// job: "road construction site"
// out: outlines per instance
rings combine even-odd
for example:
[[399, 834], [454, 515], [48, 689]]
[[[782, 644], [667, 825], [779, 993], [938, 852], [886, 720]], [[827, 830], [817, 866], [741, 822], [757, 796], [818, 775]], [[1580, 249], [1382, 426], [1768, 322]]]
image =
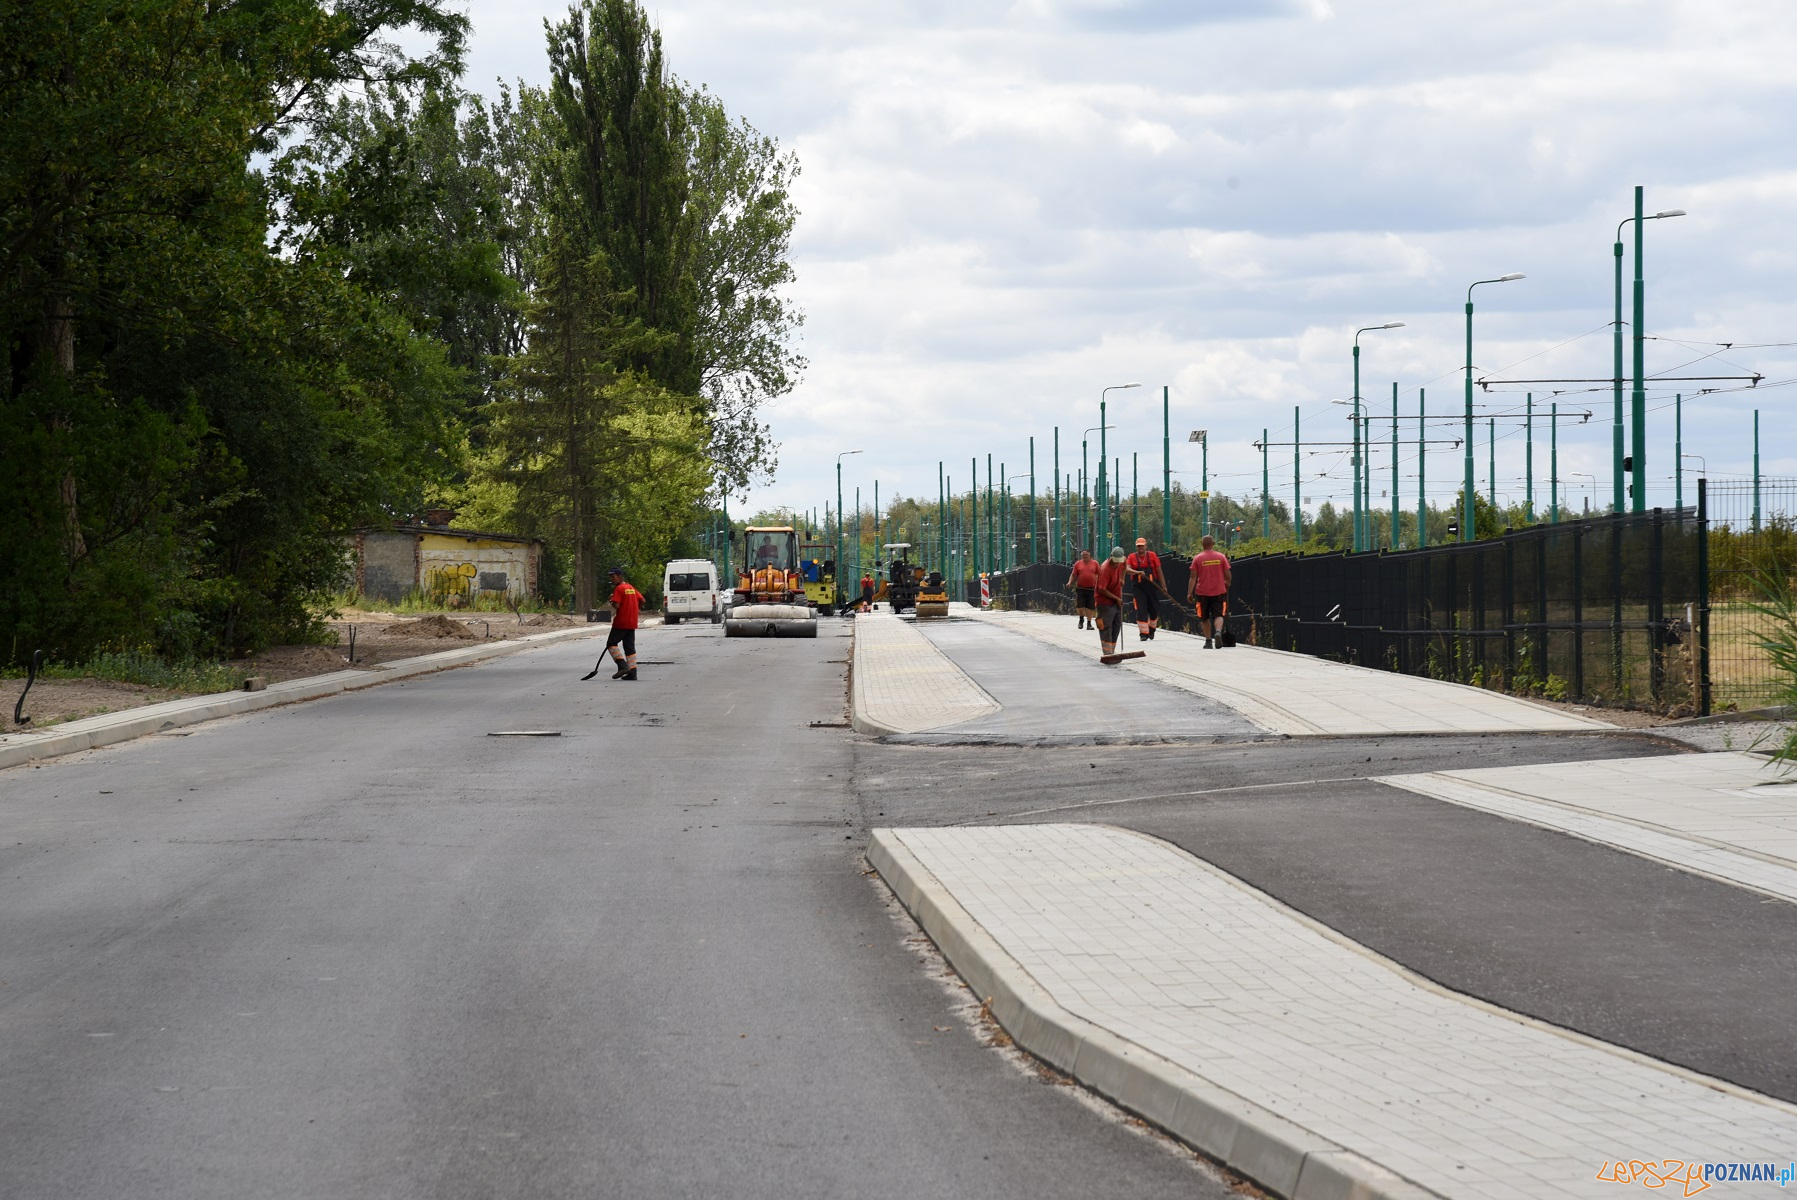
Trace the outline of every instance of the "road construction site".
[[0, 906], [11, 915], [0, 959], [2, 1192], [8, 1196], [545, 1195], [1534, 1197], [1611, 1194], [1622, 1177], [1702, 1180], [1704, 1165], [1787, 1160], [1797, 1135], [1797, 803], [1748, 724], [1638, 730], [1492, 692], [1164, 632], [1127, 664], [1099, 665], [1097, 637], [1065, 618], [953, 606], [948, 619], [822, 618], [814, 638], [730, 638], [710, 623], [641, 630], [639, 684], [580, 683], [600, 645], [585, 628], [303, 703], [294, 702], [0, 770]]

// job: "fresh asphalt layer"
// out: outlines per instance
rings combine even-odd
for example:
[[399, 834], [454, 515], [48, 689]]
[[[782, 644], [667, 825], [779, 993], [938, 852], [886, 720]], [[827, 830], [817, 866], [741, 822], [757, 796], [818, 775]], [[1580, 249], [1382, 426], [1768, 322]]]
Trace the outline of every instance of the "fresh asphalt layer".
[[[924, 970], [907, 924], [860, 858], [866, 831], [850, 789], [858, 738], [843, 728], [846, 622], [826, 622], [819, 640], [724, 639], [711, 625], [643, 632], [641, 683], [578, 682], [598, 648], [585, 642], [0, 772], [0, 1194], [11, 1200], [105, 1198], [887, 1197], [1228, 1196], [1227, 1184], [1188, 1155], [1094, 1110], [981, 1042], [966, 1004]], [[559, 731], [560, 737], [487, 737], [504, 731]]]
[[[924, 734], [900, 735], [894, 740], [925, 743], [1021, 743], [1034, 745], [1119, 742], [1209, 742], [1267, 738], [1272, 736], [1221, 703], [1128, 672], [1115, 670], [1016, 632], [969, 618], [916, 621], [916, 628], [1003, 707], [998, 712]], [[1138, 648], [1132, 629], [1127, 649]], [[1088, 633], [1097, 646], [1097, 632]]]
[[1094, 821], [1126, 827], [1169, 840], [1357, 941], [1454, 990], [1787, 1100], [1797, 1101], [1797, 1061], [1789, 1035], [1797, 1020], [1797, 907], [1573, 837], [1410, 794], [1366, 778], [1371, 775], [1651, 754], [1669, 747], [1637, 736], [1490, 735], [1469, 737], [1335, 739], [1216, 747], [954, 748], [865, 744], [856, 748], [857, 791], [872, 825]]

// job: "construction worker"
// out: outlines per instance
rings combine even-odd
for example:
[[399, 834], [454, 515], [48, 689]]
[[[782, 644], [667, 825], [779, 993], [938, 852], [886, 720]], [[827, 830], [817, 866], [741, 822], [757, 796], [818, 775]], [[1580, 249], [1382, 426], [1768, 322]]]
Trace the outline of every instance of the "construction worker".
[[864, 574], [860, 580], [861, 596], [859, 610], [865, 613], [873, 611], [873, 600], [875, 592], [875, 585], [871, 574]]
[[1227, 611], [1227, 594], [1233, 575], [1227, 556], [1215, 550], [1214, 538], [1206, 534], [1202, 539], [1200, 553], [1192, 559], [1188, 588], [1188, 600], [1195, 604], [1200, 631], [1205, 637], [1204, 648], [1215, 648], [1214, 640], [1223, 634]]
[[1127, 557], [1122, 547], [1114, 547], [1109, 557], [1100, 567], [1095, 585], [1096, 619], [1103, 655], [1116, 654], [1121, 631], [1123, 594]]
[[637, 681], [637, 656], [635, 640], [638, 627], [641, 595], [625, 578], [625, 569], [621, 564], [611, 568], [608, 573], [613, 589], [611, 597], [612, 617], [606, 648], [617, 665], [613, 680]]
[[1095, 619], [1095, 605], [1094, 590], [1100, 566], [1088, 550], [1082, 549], [1070, 572], [1067, 584], [1075, 589], [1076, 611], [1079, 618], [1077, 628], [1082, 629], [1092, 626]]
[[1158, 597], [1166, 591], [1164, 575], [1158, 555], [1149, 549], [1147, 539], [1138, 537], [1135, 552], [1129, 555], [1126, 562], [1126, 568], [1133, 592], [1134, 612], [1140, 638], [1145, 641], [1153, 640], [1158, 624]]

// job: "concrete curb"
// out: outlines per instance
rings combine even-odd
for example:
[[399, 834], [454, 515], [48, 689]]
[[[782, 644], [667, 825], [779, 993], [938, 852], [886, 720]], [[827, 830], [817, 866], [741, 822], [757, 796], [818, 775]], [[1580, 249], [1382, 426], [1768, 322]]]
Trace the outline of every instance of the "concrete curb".
[[877, 737], [899, 734], [903, 731], [877, 721], [866, 715], [868, 707], [864, 695], [864, 682], [866, 674], [859, 659], [860, 640], [858, 623], [851, 625], [851, 645], [849, 654], [851, 671], [850, 704], [850, 724], [853, 731]]
[[491, 642], [381, 664], [368, 670], [347, 670], [272, 684], [260, 692], [236, 692], [186, 698], [69, 722], [44, 733], [0, 734], [0, 770], [33, 761], [71, 754], [227, 716], [316, 699], [500, 657], [553, 642], [591, 636], [610, 629], [601, 625], [556, 630], [511, 640]]
[[1065, 1010], [975, 921], [891, 829], [874, 830], [867, 853], [871, 863], [976, 995], [989, 1002], [989, 1011], [1019, 1045], [1195, 1149], [1288, 1200], [1442, 1200], [1440, 1195]]

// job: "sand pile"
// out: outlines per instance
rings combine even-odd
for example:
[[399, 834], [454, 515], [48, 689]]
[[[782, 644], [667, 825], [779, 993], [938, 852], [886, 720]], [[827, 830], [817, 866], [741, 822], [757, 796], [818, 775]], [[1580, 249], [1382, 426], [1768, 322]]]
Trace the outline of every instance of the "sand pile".
[[558, 628], [571, 627], [580, 623], [575, 617], [566, 614], [544, 613], [539, 613], [523, 620], [522, 624], [529, 627], [535, 627]]
[[432, 615], [418, 619], [383, 626], [382, 633], [394, 637], [419, 637], [452, 638], [468, 640], [479, 640], [481, 636], [460, 622], [441, 615]]

